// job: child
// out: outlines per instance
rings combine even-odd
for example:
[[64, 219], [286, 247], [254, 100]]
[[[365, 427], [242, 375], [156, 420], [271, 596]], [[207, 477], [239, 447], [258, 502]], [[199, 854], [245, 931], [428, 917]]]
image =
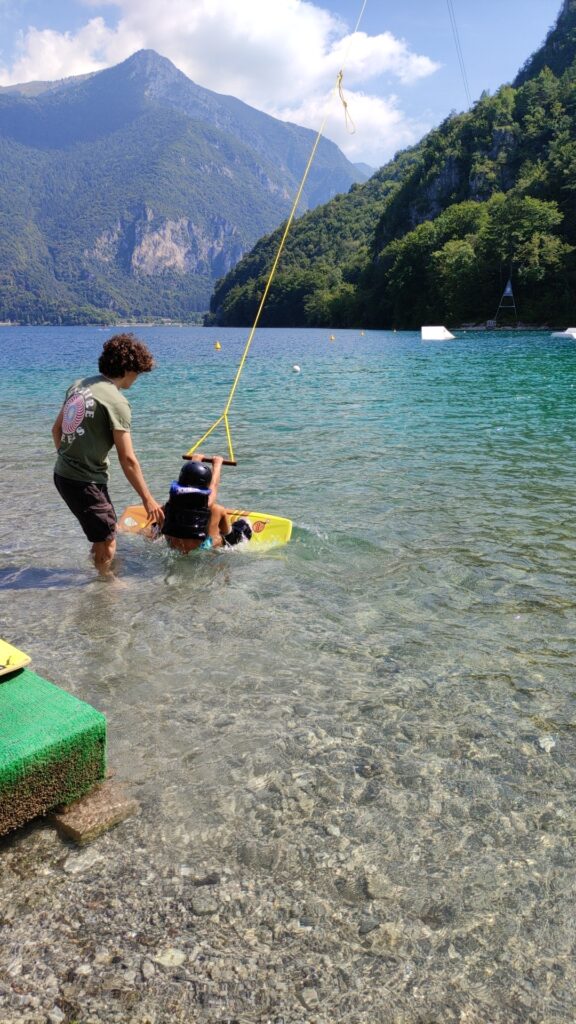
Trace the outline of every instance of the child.
[[178, 480], [172, 483], [168, 501], [164, 507], [165, 520], [161, 531], [170, 547], [184, 554], [196, 549], [234, 545], [252, 536], [251, 528], [245, 519], [237, 519], [233, 525], [226, 509], [216, 501], [223, 459], [217, 455], [212, 459], [213, 469], [203, 461], [203, 455], [194, 455], [182, 468]]

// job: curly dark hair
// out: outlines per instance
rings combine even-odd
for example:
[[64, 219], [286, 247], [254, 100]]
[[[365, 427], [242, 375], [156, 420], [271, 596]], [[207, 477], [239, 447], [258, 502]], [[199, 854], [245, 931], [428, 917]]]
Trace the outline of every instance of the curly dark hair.
[[151, 371], [154, 366], [154, 358], [144, 343], [137, 339], [133, 333], [123, 333], [115, 335], [105, 342], [103, 349], [98, 361], [99, 372], [113, 379], [123, 377], [126, 372], [146, 373]]

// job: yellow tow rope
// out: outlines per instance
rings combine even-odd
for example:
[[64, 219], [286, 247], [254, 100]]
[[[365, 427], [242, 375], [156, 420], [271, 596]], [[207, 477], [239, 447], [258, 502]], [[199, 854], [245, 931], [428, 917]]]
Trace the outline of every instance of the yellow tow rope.
[[[225, 427], [230, 460], [234, 462], [234, 453], [228, 415], [237, 386], [253, 340], [264, 306], [271, 287], [288, 234], [292, 225], [301, 196], [328, 119], [327, 111], [316, 137], [277, 250], [240, 362], [222, 414], [193, 446], [183, 455], [190, 458], [223, 421]], [[355, 131], [355, 127], [348, 110], [348, 104], [344, 97], [342, 85], [345, 62], [338, 72], [335, 85], [335, 89], [343, 105], [347, 129], [352, 135]], [[368, 1], [364, 0], [353, 32], [349, 39], [345, 59], [346, 61], [352, 40], [358, 30]]]

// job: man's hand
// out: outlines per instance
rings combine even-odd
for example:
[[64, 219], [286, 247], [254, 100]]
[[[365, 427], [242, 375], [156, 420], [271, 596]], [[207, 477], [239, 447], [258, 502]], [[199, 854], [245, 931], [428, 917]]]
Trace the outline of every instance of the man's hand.
[[158, 504], [154, 498], [151, 495], [148, 499], [144, 499], [143, 503], [148, 516], [149, 523], [154, 523], [161, 527], [164, 522], [165, 516], [163, 507]]

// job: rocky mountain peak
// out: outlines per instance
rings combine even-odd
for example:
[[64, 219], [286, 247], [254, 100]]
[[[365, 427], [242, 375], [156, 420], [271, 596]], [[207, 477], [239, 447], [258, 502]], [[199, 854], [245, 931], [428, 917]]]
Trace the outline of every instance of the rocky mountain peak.
[[150, 85], [161, 84], [165, 86], [183, 81], [188, 81], [185, 75], [167, 58], [161, 55], [152, 49], [141, 49], [133, 54], [118, 65], [99, 73], [103, 76], [112, 72], [119, 78], [139, 79]]

